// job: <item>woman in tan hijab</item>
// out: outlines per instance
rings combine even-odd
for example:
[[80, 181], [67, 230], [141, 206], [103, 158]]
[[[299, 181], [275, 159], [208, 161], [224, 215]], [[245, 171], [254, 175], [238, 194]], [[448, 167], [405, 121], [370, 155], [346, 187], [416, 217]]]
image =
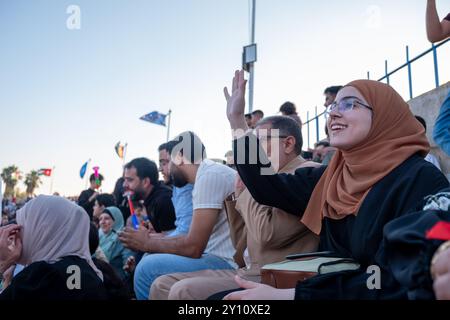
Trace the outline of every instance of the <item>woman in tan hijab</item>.
[[88, 238], [90, 227], [88, 215], [82, 208], [61, 197], [51, 196], [39, 196], [29, 202], [17, 212], [17, 225], [10, 225], [0, 229], [0, 272], [10, 271], [16, 263], [24, 265], [24, 269], [13, 278], [10, 285], [0, 294], [0, 300], [33, 300], [102, 299], [106, 297], [103, 282], [103, 275], [95, 266], [90, 256]]
[[[226, 89], [227, 115], [234, 133], [235, 160], [240, 176], [256, 201], [262, 204], [273, 206], [295, 215], [311, 230], [320, 236], [320, 250], [332, 251], [335, 255], [356, 260], [362, 267], [358, 270], [332, 273], [316, 276], [298, 284], [296, 289], [277, 290], [268, 286], [237, 280], [242, 287], [249, 289], [228, 295], [227, 299], [256, 299], [260, 298], [305, 299], [370, 299], [407, 298], [410, 288], [398, 282], [391, 270], [395, 265], [395, 259], [390, 259], [392, 252], [385, 252], [382, 241], [385, 224], [415, 208], [424, 197], [448, 186], [448, 182], [441, 172], [422, 158], [428, 153], [429, 145], [423, 128], [410, 111], [408, 106], [396, 91], [389, 86], [375, 81], [365, 80], [353, 81], [339, 91], [334, 102], [327, 109], [328, 118], [327, 125], [330, 136], [330, 144], [338, 150], [327, 167], [300, 169], [293, 175], [267, 175], [259, 174], [266, 160], [264, 153], [259, 150], [259, 162], [255, 164], [238, 162], [251, 148], [252, 143], [257, 143], [256, 137], [250, 133], [243, 134], [247, 129], [243, 115], [244, 111], [245, 82], [242, 71], [235, 73], [231, 97]], [[373, 267], [378, 267], [381, 285], [379, 290], [371, 290], [366, 283]]]

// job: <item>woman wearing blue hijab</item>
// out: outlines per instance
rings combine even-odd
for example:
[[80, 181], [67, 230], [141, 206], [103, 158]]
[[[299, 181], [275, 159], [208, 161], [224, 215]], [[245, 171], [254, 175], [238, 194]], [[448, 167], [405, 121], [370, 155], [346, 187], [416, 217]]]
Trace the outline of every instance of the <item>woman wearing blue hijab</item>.
[[118, 233], [124, 228], [124, 220], [121, 211], [116, 207], [112, 206], [105, 209], [100, 216], [99, 225], [99, 232], [100, 246], [112, 267], [116, 270], [123, 280], [126, 276], [123, 267], [129, 257], [133, 255], [132, 251], [124, 247], [118, 238]]

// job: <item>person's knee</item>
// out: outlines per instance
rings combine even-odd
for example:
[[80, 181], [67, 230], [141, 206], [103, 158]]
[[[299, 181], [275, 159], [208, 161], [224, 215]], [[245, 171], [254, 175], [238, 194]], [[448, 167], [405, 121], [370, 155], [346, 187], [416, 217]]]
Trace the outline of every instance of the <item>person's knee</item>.
[[192, 293], [189, 288], [189, 279], [185, 279], [177, 282], [171, 286], [170, 290], [168, 294], [168, 300], [191, 300], [195, 299], [192, 295]]
[[148, 255], [142, 258], [141, 260], [136, 267], [135, 273], [135, 277], [152, 277], [152, 275], [157, 274], [158, 274], [158, 270], [162, 269], [165, 267], [163, 262], [163, 258], [161, 255], [153, 254], [152, 255]]
[[174, 282], [172, 278], [166, 275], [165, 275], [158, 277], [152, 284], [150, 290], [149, 299], [154, 300], [167, 300], [169, 295], [169, 292]]
[[158, 270], [157, 265], [155, 265], [155, 259], [152, 255], [148, 255], [143, 257], [136, 267], [134, 275], [134, 282], [135, 292], [139, 300], [140, 299], [148, 299], [150, 287], [152, 285], [153, 279], [157, 277], [156, 271]]

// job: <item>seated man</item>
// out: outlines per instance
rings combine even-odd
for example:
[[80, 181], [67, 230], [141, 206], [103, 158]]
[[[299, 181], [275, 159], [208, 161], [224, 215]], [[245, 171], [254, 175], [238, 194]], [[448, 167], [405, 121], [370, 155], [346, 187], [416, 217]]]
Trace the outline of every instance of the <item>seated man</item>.
[[264, 116], [264, 115], [263, 111], [259, 110], [256, 110], [251, 113], [252, 116], [251, 121], [251, 128], [255, 128], [258, 121], [262, 119]]
[[169, 168], [170, 160], [169, 147], [173, 149], [174, 141], [170, 141], [159, 146], [158, 150], [159, 152], [159, 170], [162, 174], [166, 185], [172, 187], [172, 201], [175, 211], [176, 218], [175, 223], [176, 229], [166, 234], [169, 236], [176, 236], [182, 234], [187, 234], [191, 224], [193, 211], [192, 204], [192, 196], [193, 184], [187, 184], [180, 188], [172, 185], [172, 181]]
[[149, 220], [155, 232], [167, 232], [175, 229], [175, 211], [171, 200], [172, 192], [170, 188], [165, 186], [163, 182], [158, 181], [158, 171], [155, 163], [147, 158], [137, 158], [125, 165], [124, 178], [124, 190], [133, 192], [132, 200], [137, 201], [143, 200]]
[[125, 246], [133, 250], [151, 253], [143, 257], [136, 267], [134, 282], [136, 297], [141, 300], [148, 298], [151, 285], [156, 278], [165, 274], [177, 272], [187, 272], [208, 269], [232, 269], [237, 267], [233, 260], [234, 251], [229, 234], [229, 227], [224, 209], [223, 202], [233, 191], [236, 172], [229, 167], [207, 160], [204, 146], [200, 139], [192, 132], [184, 132], [173, 140], [177, 143], [169, 144], [169, 152], [171, 156], [170, 169], [174, 186], [181, 188], [189, 183], [194, 184], [192, 195], [194, 213], [188, 234], [171, 237], [164, 237], [152, 235], [144, 228], [137, 230], [128, 228], [119, 236]]
[[[284, 260], [286, 255], [297, 253], [316, 251], [318, 245], [319, 237], [312, 233], [300, 222], [298, 218], [276, 208], [259, 204], [251, 196], [250, 192], [246, 189], [237, 197], [236, 210], [228, 210], [230, 221], [239, 218], [245, 222], [243, 234], [246, 235], [246, 241], [247, 249], [243, 256], [247, 267], [237, 270], [207, 270], [194, 272], [169, 274], [156, 279], [151, 288], [151, 299], [202, 300], [207, 298], [217, 292], [239, 288], [234, 279], [235, 274], [253, 281], [260, 282], [260, 267], [266, 264]], [[300, 129], [295, 120], [285, 116], [274, 116], [262, 119], [256, 128], [257, 135], [263, 143], [263, 147], [272, 163], [279, 163], [279, 173], [288, 173], [293, 174], [295, 170], [302, 167], [319, 166], [319, 164], [304, 160], [300, 155], [302, 147], [302, 138]], [[239, 224], [230, 223], [230, 232], [236, 234], [240, 231], [235, 227]]]

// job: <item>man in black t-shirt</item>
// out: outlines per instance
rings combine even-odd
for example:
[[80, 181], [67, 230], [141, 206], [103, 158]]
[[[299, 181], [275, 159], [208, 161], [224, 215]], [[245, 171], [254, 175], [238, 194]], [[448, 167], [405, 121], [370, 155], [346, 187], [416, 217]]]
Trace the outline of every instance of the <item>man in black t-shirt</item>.
[[104, 178], [100, 173], [98, 178], [99, 184], [96, 183], [97, 178], [96, 180], [95, 174], [91, 174], [89, 181], [90, 181], [90, 185], [89, 189], [82, 191], [78, 199], [78, 205], [84, 208], [88, 214], [91, 220], [92, 220], [93, 214], [93, 209], [95, 202], [95, 200], [98, 194], [97, 190], [101, 186], [101, 182], [102, 182]]
[[146, 208], [149, 219], [153, 227], [156, 232], [166, 232], [175, 229], [175, 212], [171, 198], [172, 196], [172, 191], [169, 187], [165, 186], [163, 182], [158, 181], [158, 170], [156, 164], [152, 161], [146, 158], [137, 158], [125, 165], [124, 181], [124, 185], [125, 190], [133, 192], [132, 200], [136, 201], [143, 200]]

